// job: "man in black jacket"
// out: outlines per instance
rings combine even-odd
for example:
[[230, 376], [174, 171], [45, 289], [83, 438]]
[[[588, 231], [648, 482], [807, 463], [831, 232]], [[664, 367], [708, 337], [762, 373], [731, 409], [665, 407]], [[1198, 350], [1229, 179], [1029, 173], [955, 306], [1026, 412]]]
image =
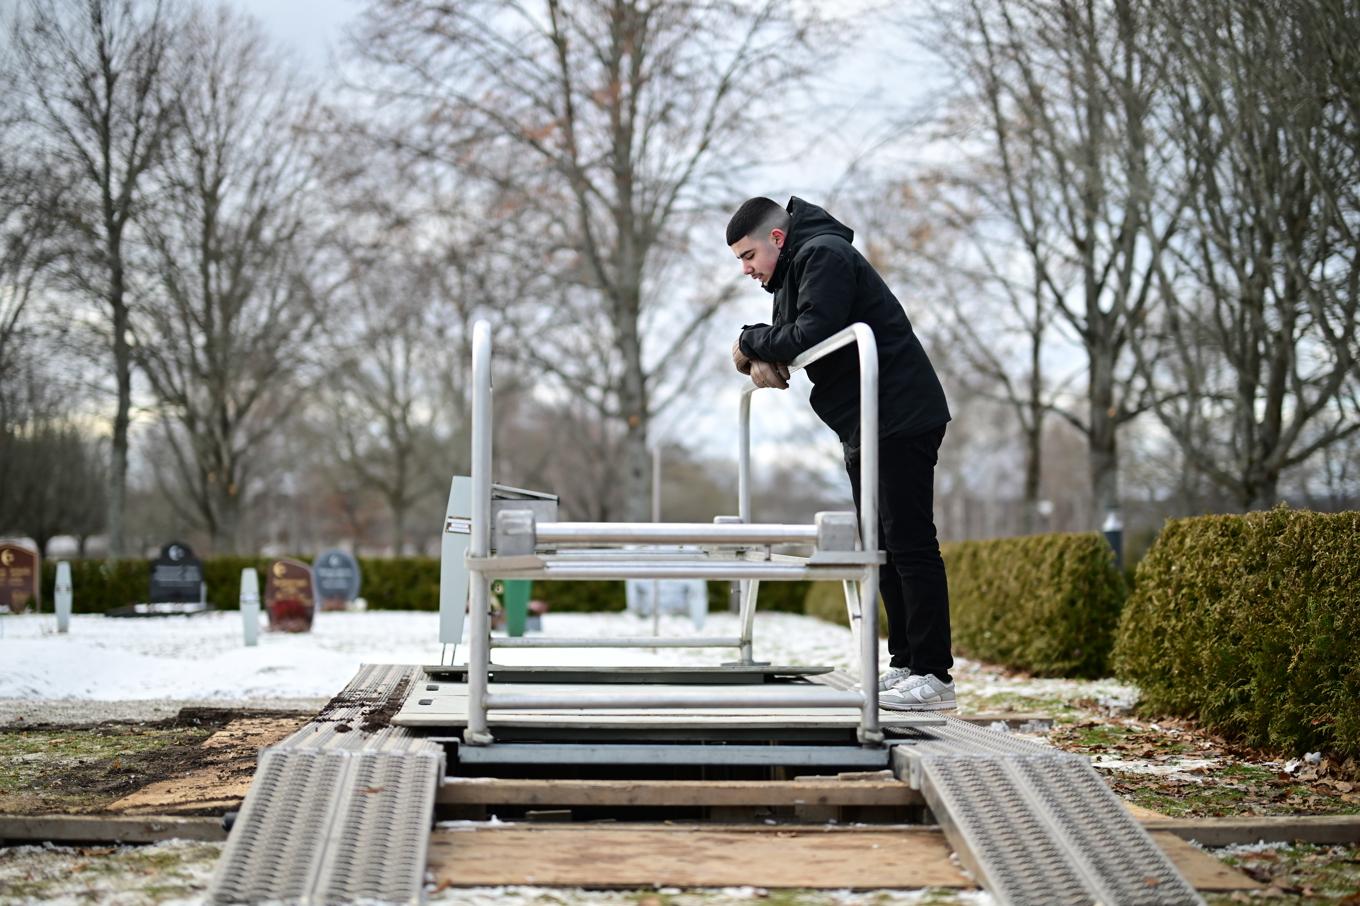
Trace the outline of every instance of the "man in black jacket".
[[[879, 396], [880, 470], [878, 496], [881, 543], [888, 553], [879, 584], [888, 617], [890, 665], [879, 681], [881, 706], [897, 710], [943, 710], [955, 708], [946, 575], [933, 522], [933, 477], [939, 448], [950, 416], [941, 385], [899, 302], [867, 260], [852, 246], [853, 232], [820, 208], [794, 196], [785, 209], [766, 197], [744, 201], [727, 224], [727, 242], [747, 273], [774, 296], [772, 324], [745, 325], [732, 351], [734, 366], [760, 386], [787, 389], [788, 361], [854, 322], [865, 322], [875, 334], [879, 359]], [[855, 501], [859, 507], [859, 387], [857, 351], [850, 345], [806, 367], [813, 386], [811, 404], [820, 418], [836, 431], [842, 443]]]

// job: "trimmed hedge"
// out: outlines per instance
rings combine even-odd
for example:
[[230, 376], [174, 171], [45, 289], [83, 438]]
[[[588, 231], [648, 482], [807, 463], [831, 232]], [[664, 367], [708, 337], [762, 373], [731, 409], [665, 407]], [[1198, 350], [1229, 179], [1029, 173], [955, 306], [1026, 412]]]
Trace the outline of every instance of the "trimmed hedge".
[[1137, 570], [1136, 590], [1129, 600], [1119, 630], [1114, 662], [1119, 675], [1141, 687], [1143, 707], [1150, 712], [1193, 717], [1210, 729], [1255, 745], [1298, 753], [1319, 750], [1360, 757], [1360, 513], [1322, 514], [1280, 508], [1242, 515], [1198, 517], [1169, 521]]
[[[1126, 585], [1107, 543], [1098, 533], [1041, 535], [943, 544], [941, 549], [949, 579], [953, 644], [957, 653], [1046, 676], [1095, 677], [1106, 675], [1113, 636], [1126, 594]], [[804, 604], [806, 613], [843, 625], [849, 623], [839, 583], [816, 583]], [[886, 619], [880, 601], [879, 634], [886, 636]]]
[[1108, 675], [1110, 651], [1128, 588], [1107, 542], [1099, 533], [1058, 533], [941, 545], [950, 585], [953, 642], [959, 654], [1046, 676], [1093, 678]]
[[[439, 560], [431, 557], [361, 558], [362, 594], [371, 609], [434, 611], [438, 609]], [[71, 560], [75, 613], [99, 613], [147, 599], [151, 566], [147, 560], [88, 560]], [[551, 612], [623, 611], [626, 604], [624, 583], [620, 581], [536, 581], [533, 596], [548, 603]], [[213, 557], [202, 560], [209, 601], [215, 609], [230, 610], [238, 608], [240, 573], [245, 567], [255, 567], [262, 579], [272, 558], [240, 557]], [[805, 582], [770, 582], [760, 586], [759, 610], [801, 613], [809, 584]], [[42, 565], [42, 607], [51, 613], [55, 581], [56, 560], [45, 560]], [[729, 604], [729, 584], [724, 582], [709, 582], [708, 591], [710, 611], [727, 611]], [[311, 557], [297, 557], [304, 562], [311, 562]]]
[[[842, 586], [840, 582], [811, 582], [804, 603], [804, 614], [843, 626], [849, 626], [849, 618]], [[886, 638], [887, 634], [886, 614], [880, 597], [879, 603], [878, 628], [878, 636]]]

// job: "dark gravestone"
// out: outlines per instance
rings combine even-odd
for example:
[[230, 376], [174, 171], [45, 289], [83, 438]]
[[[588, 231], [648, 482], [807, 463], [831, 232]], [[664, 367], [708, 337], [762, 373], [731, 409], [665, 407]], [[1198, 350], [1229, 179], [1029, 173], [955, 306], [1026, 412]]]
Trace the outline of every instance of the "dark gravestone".
[[0, 545], [0, 611], [18, 614], [27, 611], [30, 602], [37, 602], [39, 594], [39, 560], [37, 552], [18, 545], [5, 543]]
[[265, 595], [265, 602], [271, 631], [305, 632], [310, 630], [316, 607], [312, 570], [307, 564], [292, 559], [279, 559], [269, 566]]
[[148, 602], [153, 604], [164, 603], [182, 604], [202, 602], [204, 596], [202, 564], [189, 547], [183, 543], [171, 542], [163, 548], [158, 558], [152, 562]]
[[343, 610], [358, 596], [361, 582], [361, 572], [357, 562], [353, 556], [343, 550], [329, 550], [318, 556], [313, 564], [317, 593], [321, 600], [321, 608], [326, 611]]

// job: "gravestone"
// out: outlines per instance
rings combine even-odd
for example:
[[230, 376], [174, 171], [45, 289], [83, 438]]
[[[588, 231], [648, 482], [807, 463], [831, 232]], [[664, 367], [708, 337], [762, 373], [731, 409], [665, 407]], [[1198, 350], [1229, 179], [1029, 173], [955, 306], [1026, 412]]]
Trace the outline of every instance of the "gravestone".
[[316, 607], [312, 568], [306, 564], [293, 559], [280, 559], [273, 562], [268, 569], [265, 596], [265, 603], [271, 630], [285, 632], [307, 632], [311, 628]]
[[201, 563], [188, 545], [180, 542], [171, 542], [164, 546], [158, 558], [152, 562], [148, 602], [152, 604], [204, 604], [203, 572]]
[[343, 550], [333, 549], [322, 553], [314, 561], [314, 571], [317, 594], [321, 601], [321, 609], [325, 611], [345, 610], [358, 596], [361, 584], [361, 573], [359, 565], [355, 558]]
[[700, 579], [664, 580], [630, 579], [625, 581], [626, 610], [638, 616], [654, 616], [659, 603], [660, 615], [689, 615], [696, 629], [701, 629], [704, 625], [708, 610], [707, 583]]
[[39, 599], [39, 557], [35, 551], [15, 544], [0, 544], [0, 611], [18, 614], [25, 612], [31, 602], [37, 603]]

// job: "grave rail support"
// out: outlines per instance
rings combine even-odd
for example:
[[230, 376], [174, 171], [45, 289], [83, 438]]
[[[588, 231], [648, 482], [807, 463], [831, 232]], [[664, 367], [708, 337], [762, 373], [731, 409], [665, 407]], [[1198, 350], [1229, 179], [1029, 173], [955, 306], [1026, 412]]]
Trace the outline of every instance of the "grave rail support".
[[[672, 695], [625, 693], [591, 697], [589, 706], [578, 695], [488, 695], [489, 654], [492, 647], [511, 647], [489, 637], [489, 591], [492, 578], [698, 578], [739, 580], [741, 636], [735, 640], [743, 663], [751, 663], [755, 605], [760, 581], [806, 579], [839, 580], [857, 585], [859, 602], [877, 602], [881, 555], [878, 549], [878, 356], [873, 332], [863, 323], [854, 323], [801, 354], [787, 366], [791, 373], [854, 343], [859, 363], [861, 457], [860, 474], [859, 553], [801, 558], [767, 554], [763, 563], [741, 556], [679, 558], [644, 549], [497, 556], [491, 552], [492, 434], [491, 331], [488, 323], [480, 320], [473, 329], [472, 450], [472, 509], [467, 561], [470, 581], [467, 745], [492, 744], [487, 712], [493, 708], [662, 707], [770, 707], [774, 700], [767, 696], [694, 693]], [[739, 522], [710, 524], [600, 523], [543, 523], [540, 534], [524, 548], [576, 544], [671, 543], [744, 548], [786, 543], [816, 543], [817, 525], [764, 525], [752, 523], [750, 481], [750, 405], [755, 386], [747, 386], [740, 399]], [[881, 746], [883, 738], [878, 715], [878, 639], [876, 606], [855, 607], [847, 594], [857, 631], [860, 689], [839, 696], [783, 694], [804, 707], [860, 707], [858, 738], [863, 746]], [[734, 640], [712, 639], [725, 648]], [[521, 647], [561, 647], [546, 643]], [[571, 639], [572, 646], [588, 640]]]

